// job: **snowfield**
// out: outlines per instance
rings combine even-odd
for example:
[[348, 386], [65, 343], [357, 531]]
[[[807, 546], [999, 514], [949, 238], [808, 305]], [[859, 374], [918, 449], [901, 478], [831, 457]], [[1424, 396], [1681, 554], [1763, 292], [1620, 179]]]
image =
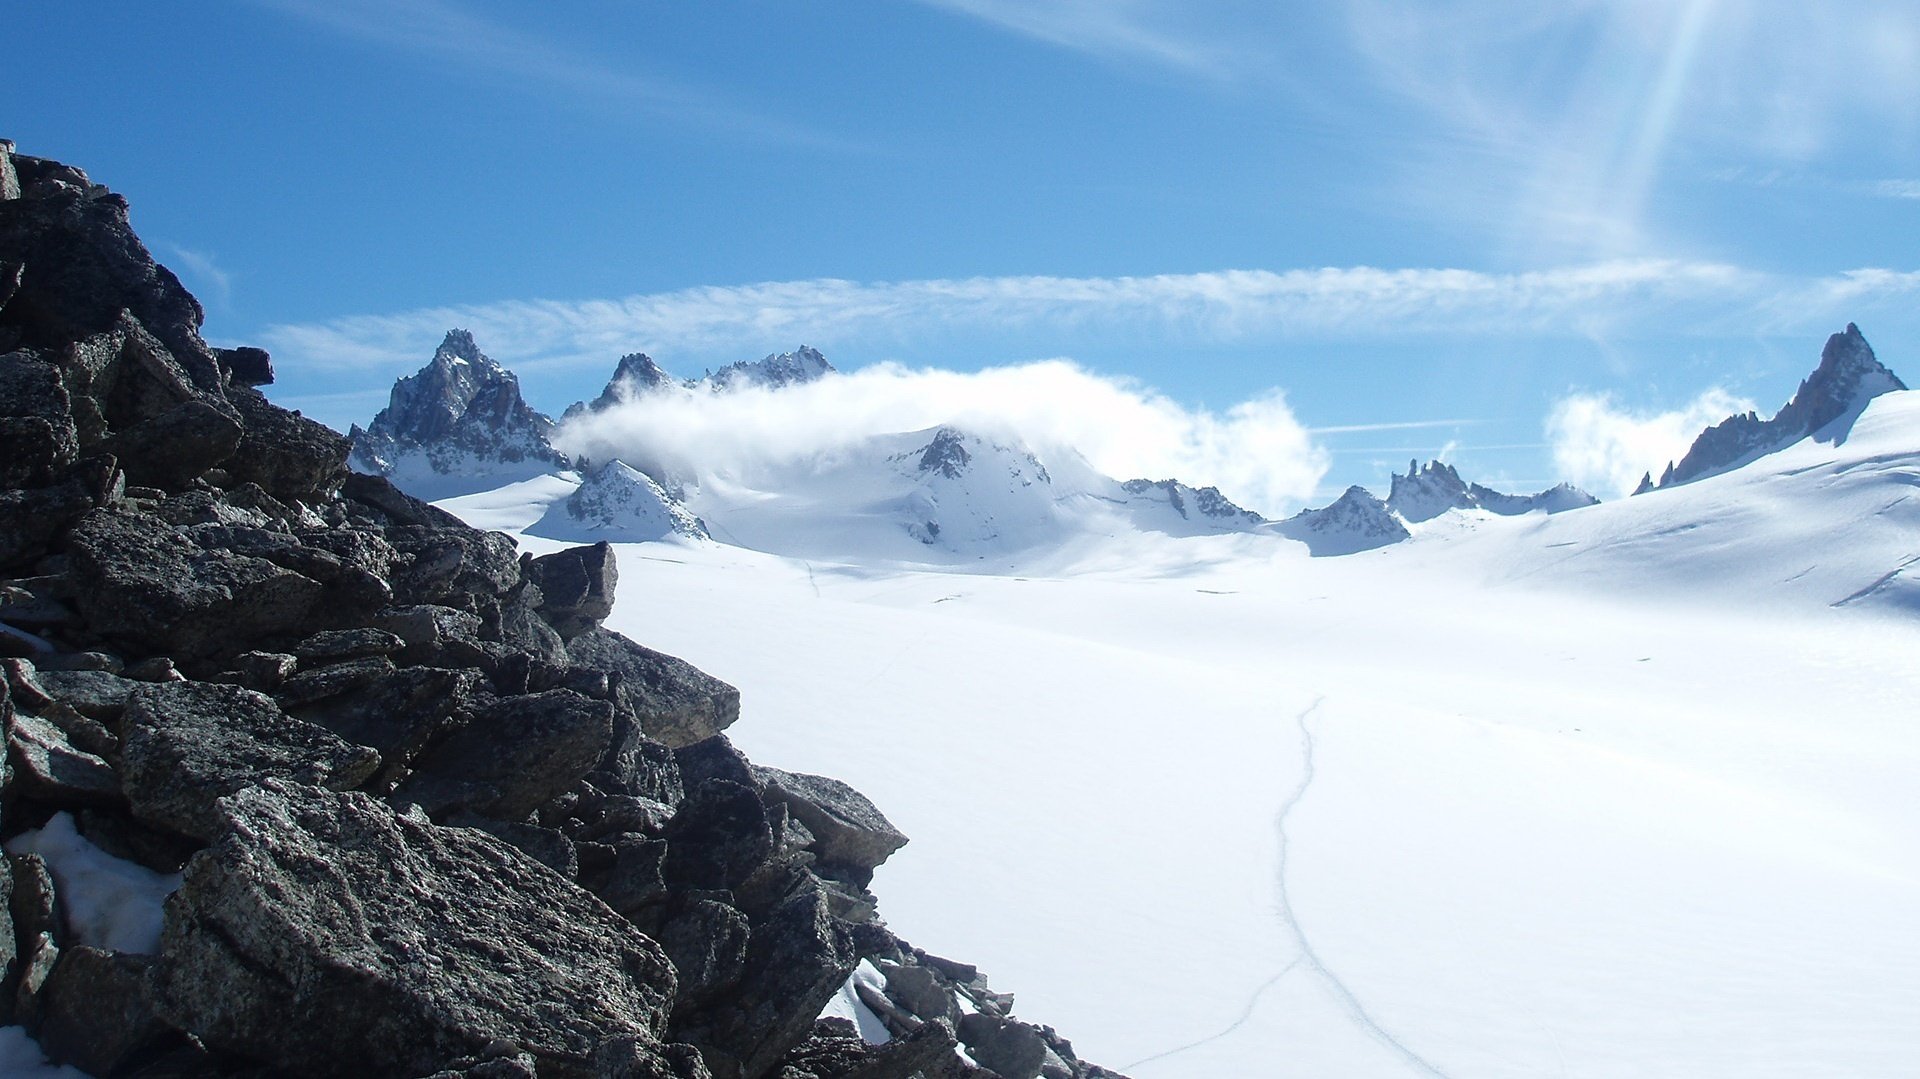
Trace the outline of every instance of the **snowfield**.
[[[912, 840], [877, 875], [882, 914], [905, 940], [982, 966], [1028, 1019], [1058, 1027], [1081, 1055], [1143, 1079], [1242, 1076], [1905, 1076], [1920, 1062], [1920, 524], [1920, 391], [1879, 397], [1838, 444], [1809, 440], [1713, 479], [1549, 517], [1453, 511], [1418, 526], [1410, 542], [1347, 557], [1317, 558], [1271, 531], [1183, 537], [1126, 529], [953, 568], [905, 563], [897, 539], [823, 558], [811, 533], [807, 559], [700, 540], [621, 545], [615, 628], [740, 686], [743, 718], [728, 734], [758, 762], [841, 777], [869, 795]], [[477, 525], [520, 533], [573, 485], [555, 477], [440, 503]], [[522, 546], [539, 554], [565, 545], [527, 534]]]

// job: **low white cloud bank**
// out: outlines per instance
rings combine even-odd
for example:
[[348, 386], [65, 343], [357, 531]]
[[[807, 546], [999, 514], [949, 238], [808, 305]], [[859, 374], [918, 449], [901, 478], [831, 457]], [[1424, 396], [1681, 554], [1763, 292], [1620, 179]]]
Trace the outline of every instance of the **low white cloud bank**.
[[1714, 386], [1678, 410], [1640, 411], [1620, 407], [1610, 394], [1572, 394], [1556, 402], [1546, 421], [1546, 433], [1557, 469], [1568, 481], [1606, 497], [1630, 494], [1649, 471], [1657, 479], [1667, 464], [1681, 458], [1701, 431], [1733, 414], [1753, 410], [1754, 403]]
[[951, 424], [989, 437], [1019, 439], [1052, 467], [1067, 467], [1075, 451], [1097, 470], [1113, 478], [1177, 478], [1192, 485], [1218, 485], [1229, 498], [1272, 516], [1308, 497], [1329, 467], [1329, 456], [1294, 415], [1280, 392], [1271, 392], [1220, 412], [1188, 408], [1135, 381], [1097, 375], [1067, 361], [1051, 360], [963, 373], [883, 364], [776, 391], [748, 388], [715, 394], [702, 391], [647, 394], [598, 414], [584, 414], [564, 423], [556, 440], [563, 450], [601, 462], [617, 457], [637, 466], [697, 477], [723, 477], [751, 485], [796, 467], [830, 467], [836, 457], [875, 437]]

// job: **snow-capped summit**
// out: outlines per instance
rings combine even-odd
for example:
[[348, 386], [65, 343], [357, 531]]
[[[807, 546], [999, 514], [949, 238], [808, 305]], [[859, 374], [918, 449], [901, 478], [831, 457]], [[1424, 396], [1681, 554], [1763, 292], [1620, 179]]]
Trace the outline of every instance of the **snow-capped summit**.
[[1893, 372], [1880, 363], [1856, 325], [1849, 323], [1844, 331], [1830, 335], [1817, 368], [1800, 385], [1793, 398], [1769, 420], [1761, 420], [1755, 412], [1736, 415], [1702, 432], [1679, 462], [1670, 463], [1656, 485], [1649, 474], [1635, 493], [1684, 483], [1731, 470], [1810, 436], [1838, 439], [1872, 399], [1886, 393], [1908, 389]]
[[1410, 534], [1400, 518], [1367, 489], [1356, 485], [1351, 487], [1326, 508], [1305, 510], [1279, 523], [1276, 529], [1281, 534], [1306, 544], [1313, 556], [1352, 554], [1409, 539]]
[[889, 459], [916, 484], [904, 498], [907, 531], [922, 543], [956, 549], [990, 545], [1026, 546], [1052, 531], [1057, 522], [1052, 477], [1036, 455], [1024, 445], [1003, 443], [950, 426], [921, 433], [928, 441]]
[[426, 366], [414, 374], [395, 381], [388, 405], [363, 429], [355, 424], [350, 433], [353, 449], [351, 464], [357, 470], [387, 476], [404, 489], [421, 497], [438, 498], [491, 487], [567, 467], [567, 459], [550, 445], [554, 421], [529, 407], [522, 398], [517, 377], [478, 349], [470, 331], [451, 329]]
[[1501, 492], [1476, 483], [1466, 484], [1453, 466], [1436, 459], [1423, 466], [1416, 460], [1410, 461], [1407, 475], [1392, 475], [1390, 493], [1385, 505], [1408, 522], [1419, 523], [1430, 520], [1451, 509], [1480, 509], [1502, 515], [1517, 515], [1540, 510], [1551, 513], [1597, 504], [1598, 498], [1565, 482], [1533, 495], [1518, 495]]
[[817, 349], [803, 345], [794, 352], [769, 355], [758, 361], [735, 362], [711, 373], [704, 381], [713, 389], [731, 389], [749, 386], [770, 389], [815, 381], [829, 374], [835, 373], [835, 369]]
[[708, 539], [707, 526], [650, 477], [616, 459], [597, 469], [569, 496], [551, 503], [540, 520], [526, 529], [530, 534], [573, 542], [648, 542], [676, 537]]
[[591, 402], [577, 403], [569, 407], [563, 415], [563, 419], [569, 419], [582, 412], [599, 412], [642, 394], [667, 386], [681, 384], [679, 380], [670, 375], [645, 353], [636, 352], [625, 355], [618, 360], [615, 371], [600, 395]]

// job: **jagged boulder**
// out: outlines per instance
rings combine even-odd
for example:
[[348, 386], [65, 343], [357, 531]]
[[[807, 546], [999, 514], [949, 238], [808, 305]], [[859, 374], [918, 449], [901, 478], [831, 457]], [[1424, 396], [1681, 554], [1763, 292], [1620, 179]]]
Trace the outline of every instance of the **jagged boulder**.
[[591, 629], [598, 627], [612, 611], [618, 577], [616, 560], [610, 544], [603, 541], [527, 560], [523, 568], [524, 576], [539, 588], [542, 597], [537, 611], [563, 639], [570, 640]]
[[205, 840], [217, 836], [225, 821], [217, 799], [273, 778], [343, 790], [353, 788], [370, 778], [381, 760], [375, 750], [347, 742], [325, 728], [285, 715], [270, 697], [241, 687], [194, 682], [178, 682], [145, 687], [134, 694], [125, 714], [121, 766], [123, 784], [135, 816], [146, 823]]
[[767, 804], [780, 804], [816, 838], [812, 848], [824, 865], [847, 873], [862, 887], [871, 880], [872, 871], [909, 840], [907, 836], [894, 827], [869, 799], [844, 782], [828, 777], [789, 772], [769, 767], [753, 766], [753, 773]]
[[519, 820], [541, 805], [570, 789], [602, 760], [612, 734], [612, 706], [562, 689], [499, 700], [478, 710], [465, 726], [428, 750], [415, 763], [415, 772], [395, 791], [395, 801], [416, 803], [435, 816], [462, 809], [500, 820]]
[[656, 1045], [676, 986], [672, 967], [660, 947], [583, 891], [503, 843], [472, 829], [443, 828], [396, 813], [368, 797], [276, 782], [221, 801], [222, 839], [190, 861], [181, 890], [168, 900], [159, 981], [169, 1018], [214, 1048], [247, 1055], [289, 1075], [410, 1077], [429, 1074], [504, 1040], [535, 1057], [542, 1075], [587, 1075], [592, 1054], [607, 1039], [628, 1037]]
[[732, 724], [739, 715], [739, 691], [678, 658], [648, 649], [604, 628], [586, 631], [567, 643], [567, 657], [574, 663], [607, 671], [613, 678], [613, 692], [624, 713], [636, 718], [647, 736], [676, 749], [708, 739]]

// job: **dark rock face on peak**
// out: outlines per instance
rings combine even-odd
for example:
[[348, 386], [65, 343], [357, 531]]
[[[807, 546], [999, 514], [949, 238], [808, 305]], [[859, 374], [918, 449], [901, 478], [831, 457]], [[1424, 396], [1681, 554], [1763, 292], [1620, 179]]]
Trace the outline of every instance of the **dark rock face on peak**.
[[1422, 467], [1417, 461], [1411, 461], [1407, 475], [1394, 474], [1386, 506], [1407, 521], [1417, 523], [1430, 520], [1451, 509], [1483, 509], [1500, 515], [1518, 515], [1536, 511], [1555, 513], [1598, 503], [1598, 499], [1584, 491], [1565, 483], [1533, 495], [1516, 495], [1500, 492], [1477, 483], [1467, 485], [1450, 464], [1435, 460]]
[[713, 389], [733, 389], [747, 387], [774, 389], [815, 381], [836, 371], [819, 350], [806, 346], [802, 346], [793, 352], [770, 355], [758, 361], [733, 363], [713, 372], [705, 380]]
[[425, 368], [394, 383], [389, 403], [365, 429], [352, 429], [353, 465], [360, 471], [390, 477], [400, 487], [438, 498], [568, 467], [568, 460], [551, 446], [554, 421], [530, 408], [522, 398], [517, 377], [479, 350], [470, 332], [456, 328], [448, 333]]
[[1123, 482], [1122, 489], [1130, 495], [1158, 494], [1179, 517], [1186, 520], [1240, 527], [1262, 524], [1265, 519], [1258, 513], [1240, 507], [1213, 486], [1194, 488], [1175, 480], [1149, 481], [1142, 478]]
[[1844, 331], [1829, 336], [1816, 370], [1802, 381], [1793, 398], [1770, 419], [1764, 421], [1754, 412], [1733, 416], [1703, 431], [1681, 459], [1668, 465], [1656, 485], [1649, 473], [1635, 493], [1684, 483], [1732, 470], [1809, 436], [1839, 439], [1872, 398], [1908, 387], [1880, 362], [1856, 325], [1849, 323]]
[[920, 473], [941, 475], [949, 479], [958, 479], [966, 470], [972, 458], [966, 447], [967, 439], [958, 430], [943, 426], [935, 434], [922, 453], [917, 466]]
[[664, 387], [683, 384], [666, 372], [650, 357], [643, 353], [633, 353], [621, 357], [612, 376], [600, 395], [591, 401], [569, 407], [563, 418], [572, 418], [583, 411], [598, 413], [623, 402]]
[[[38, 854], [0, 862], [0, 1022], [24, 1026], [54, 1061], [106, 1075], [743, 1079], [1024, 1074], [1038, 1044], [1047, 1076], [1103, 1077], [1046, 1028], [1020, 1023], [974, 969], [914, 950], [889, 932], [867, 887], [874, 866], [905, 839], [858, 792], [828, 779], [755, 769], [720, 734], [741, 709], [733, 687], [602, 627], [618, 577], [606, 544], [522, 560], [508, 536], [480, 532], [373, 475], [344, 473], [345, 442], [257, 395], [266, 360], [208, 351], [198, 338], [199, 309], [126, 229], [125, 203], [75, 170], [1, 146], [0, 381], [0, 839], [59, 820], [107, 853], [180, 878], [157, 940], [103, 951], [60, 915], [75, 901]], [[471, 416], [520, 416], [470, 337], [455, 333], [387, 413], [388, 425], [458, 441]], [[887, 971], [887, 991], [861, 997], [898, 1039], [874, 1048], [819, 1015], [864, 958]]]
[[1399, 518], [1378, 498], [1362, 487], [1352, 486], [1328, 507], [1306, 510], [1279, 523], [1279, 533], [1306, 544], [1314, 557], [1357, 553], [1408, 539], [1410, 534]]

